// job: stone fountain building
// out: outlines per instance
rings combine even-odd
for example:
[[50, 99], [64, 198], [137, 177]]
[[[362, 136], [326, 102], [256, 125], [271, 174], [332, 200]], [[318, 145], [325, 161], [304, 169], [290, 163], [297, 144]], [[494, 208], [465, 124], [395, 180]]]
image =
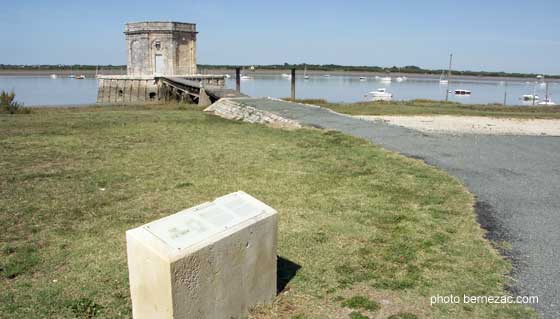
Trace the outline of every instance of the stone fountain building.
[[125, 29], [127, 56], [127, 75], [110, 76], [106, 75], [98, 75], [98, 93], [97, 102], [105, 104], [119, 104], [145, 102], [157, 102], [161, 100], [160, 87], [158, 79], [164, 77], [182, 78], [188, 80], [218, 86], [224, 86], [225, 79], [223, 75], [202, 75], [197, 73], [196, 54], [196, 44], [197, 36], [196, 25], [191, 23], [173, 22], [156, 22], [143, 22], [127, 23]]
[[158, 75], [189, 75], [196, 74], [197, 69], [196, 62], [196, 25], [190, 23], [168, 22], [140, 22], [138, 23], [127, 23], [125, 30], [126, 40], [128, 55], [127, 65], [128, 75], [139, 75], [143, 76]]

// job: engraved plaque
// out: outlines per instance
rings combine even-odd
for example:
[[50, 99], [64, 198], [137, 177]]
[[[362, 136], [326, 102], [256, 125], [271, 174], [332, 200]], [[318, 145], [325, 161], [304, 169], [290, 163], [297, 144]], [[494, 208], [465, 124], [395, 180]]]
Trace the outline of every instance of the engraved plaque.
[[148, 231], [171, 247], [180, 250], [195, 244], [245, 221], [264, 213], [267, 207], [252, 197], [242, 192], [238, 192], [220, 198], [213, 202], [200, 205], [150, 223], [142, 226]]

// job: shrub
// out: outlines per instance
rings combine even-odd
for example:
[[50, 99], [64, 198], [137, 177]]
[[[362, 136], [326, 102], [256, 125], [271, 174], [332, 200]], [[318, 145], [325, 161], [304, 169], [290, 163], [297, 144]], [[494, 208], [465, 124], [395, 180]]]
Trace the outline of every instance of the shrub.
[[13, 91], [9, 93], [3, 90], [0, 94], [0, 112], [6, 112], [11, 114], [22, 113], [29, 113], [28, 109], [24, 107], [24, 105], [15, 101], [15, 94]]

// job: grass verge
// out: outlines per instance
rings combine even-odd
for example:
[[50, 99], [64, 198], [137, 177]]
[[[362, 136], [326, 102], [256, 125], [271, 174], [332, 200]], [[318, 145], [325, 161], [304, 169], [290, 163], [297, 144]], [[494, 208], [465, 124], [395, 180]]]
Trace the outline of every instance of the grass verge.
[[397, 102], [363, 102], [347, 104], [337, 103], [330, 103], [324, 100], [318, 99], [309, 99], [307, 100], [297, 100], [297, 102], [312, 104], [317, 105], [331, 109], [337, 112], [352, 115], [446, 115], [469, 116], [480, 116], [510, 118], [537, 119], [560, 119], [560, 106], [521, 106], [485, 105], [473, 105], [450, 102], [426, 100], [417, 100]]
[[0, 318], [131, 318], [125, 250], [125, 230], [237, 190], [244, 190], [278, 210], [280, 214], [278, 254], [297, 272], [273, 304], [253, 309], [252, 318], [529, 318], [535, 315], [531, 309], [516, 305], [429, 305], [431, 295], [505, 295], [506, 275], [510, 267], [483, 238], [483, 232], [475, 220], [472, 197], [459, 182], [444, 173], [422, 163], [373, 146], [365, 141], [337, 133], [312, 129], [282, 130], [225, 120], [202, 113], [199, 108], [169, 105], [37, 110], [29, 115], [0, 115]]

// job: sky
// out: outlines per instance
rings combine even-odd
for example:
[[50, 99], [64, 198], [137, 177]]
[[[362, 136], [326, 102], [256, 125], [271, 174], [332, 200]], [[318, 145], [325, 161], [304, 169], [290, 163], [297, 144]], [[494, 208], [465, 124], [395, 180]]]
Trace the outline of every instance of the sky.
[[125, 23], [151, 20], [189, 22], [198, 24], [197, 57], [199, 64], [228, 64], [249, 65], [293, 63], [390, 66], [414, 65], [426, 68], [446, 69], [450, 52], [454, 54], [454, 69], [560, 74], [560, 0], [509, 1], [497, 0], [430, 1], [408, 0], [284, 1], [140, 0], [92, 0], [0, 0], [0, 64], [126, 64], [125, 40], [123, 32]]

